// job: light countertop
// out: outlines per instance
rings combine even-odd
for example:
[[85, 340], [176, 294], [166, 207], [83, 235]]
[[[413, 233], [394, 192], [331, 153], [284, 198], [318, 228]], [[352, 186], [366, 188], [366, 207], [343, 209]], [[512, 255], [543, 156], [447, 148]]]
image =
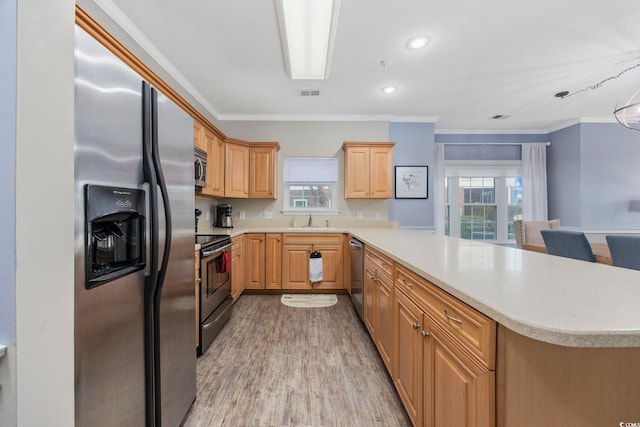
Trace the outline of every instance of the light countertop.
[[574, 347], [640, 347], [640, 272], [606, 265], [580, 261], [491, 244], [437, 235], [425, 230], [389, 228], [298, 228], [253, 228], [215, 229], [232, 236], [250, 232], [346, 232], [374, 247], [459, 299], [508, 328], [522, 335], [545, 342]]

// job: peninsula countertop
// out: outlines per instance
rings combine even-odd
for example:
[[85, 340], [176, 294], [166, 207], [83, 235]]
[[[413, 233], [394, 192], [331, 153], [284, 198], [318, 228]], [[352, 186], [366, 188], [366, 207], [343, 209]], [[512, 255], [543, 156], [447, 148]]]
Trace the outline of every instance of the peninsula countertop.
[[250, 232], [319, 232], [348, 233], [377, 249], [452, 295], [504, 326], [520, 334], [540, 341], [571, 347], [640, 347], [640, 272], [601, 264], [585, 262], [492, 244], [437, 235], [425, 230], [389, 228], [276, 228], [250, 227], [224, 231], [233, 236]]

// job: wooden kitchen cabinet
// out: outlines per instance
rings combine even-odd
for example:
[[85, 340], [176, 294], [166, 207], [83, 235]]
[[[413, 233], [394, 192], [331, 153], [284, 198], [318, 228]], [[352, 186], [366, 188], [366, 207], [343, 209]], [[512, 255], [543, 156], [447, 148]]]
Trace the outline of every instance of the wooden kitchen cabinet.
[[208, 148], [206, 140], [204, 137], [204, 125], [200, 122], [198, 120], [194, 120], [194, 146], [200, 148], [206, 152]]
[[[343, 234], [312, 234], [292, 233], [283, 235], [282, 258], [282, 289], [343, 289]], [[315, 250], [321, 253], [323, 266], [323, 280], [312, 284], [309, 280], [309, 255]]]
[[281, 278], [282, 266], [282, 234], [278, 233], [250, 233], [245, 235], [245, 289], [280, 289], [282, 282]]
[[278, 177], [278, 172], [277, 168], [279, 144], [275, 142], [271, 143], [252, 143], [250, 147], [249, 178], [249, 198], [277, 199]]
[[231, 292], [234, 302], [237, 300], [244, 290], [244, 269], [245, 271], [244, 262], [244, 235], [232, 238], [231, 260], [232, 264], [231, 271]]
[[265, 250], [266, 246], [264, 233], [249, 233], [245, 235], [245, 289], [265, 289]]
[[393, 326], [393, 269], [394, 263], [390, 259], [366, 246], [365, 251], [364, 303], [364, 321], [388, 370], [391, 375], [393, 371], [393, 339], [394, 335]]
[[250, 150], [249, 146], [244, 143], [227, 140], [225, 144], [225, 189], [224, 193], [225, 197], [236, 198], [249, 198], [249, 156]]
[[[203, 141], [206, 146], [207, 156], [207, 179], [206, 186], [200, 190], [199, 194], [211, 196], [224, 197], [225, 161], [225, 150], [224, 141], [208, 128], [202, 125], [198, 139]], [[194, 132], [198, 126], [194, 125]], [[197, 143], [202, 144], [202, 142]], [[194, 140], [195, 143], [195, 135]]]
[[[401, 266], [396, 266], [394, 299], [395, 335], [393, 381], [414, 426], [443, 427], [451, 426], [482, 427], [495, 426], [495, 325], [489, 318], [478, 321], [477, 317], [482, 315]], [[488, 329], [490, 340], [486, 345], [482, 342]]]
[[282, 234], [278, 233], [267, 233], [265, 236], [265, 289], [282, 289]]
[[393, 166], [393, 156], [392, 151], [395, 143], [343, 142], [344, 162], [345, 198], [383, 199], [393, 197], [393, 178], [392, 174]]

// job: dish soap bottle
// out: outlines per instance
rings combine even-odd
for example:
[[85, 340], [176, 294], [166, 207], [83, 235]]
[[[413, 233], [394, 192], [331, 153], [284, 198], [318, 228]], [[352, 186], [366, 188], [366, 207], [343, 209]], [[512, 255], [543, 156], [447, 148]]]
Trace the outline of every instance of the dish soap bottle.
[[298, 225], [297, 221], [297, 217], [295, 216], [293, 216], [291, 224], [292, 227], [297, 227]]

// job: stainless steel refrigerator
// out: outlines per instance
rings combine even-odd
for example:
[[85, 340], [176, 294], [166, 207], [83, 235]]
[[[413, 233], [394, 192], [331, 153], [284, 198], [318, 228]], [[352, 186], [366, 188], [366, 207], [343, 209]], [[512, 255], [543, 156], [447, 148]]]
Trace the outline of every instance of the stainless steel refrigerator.
[[76, 26], [75, 41], [75, 387], [75, 422], [77, 426], [178, 426], [196, 397], [195, 357], [194, 232], [193, 121], [187, 114], [147, 83], [135, 72], [80, 28]]

